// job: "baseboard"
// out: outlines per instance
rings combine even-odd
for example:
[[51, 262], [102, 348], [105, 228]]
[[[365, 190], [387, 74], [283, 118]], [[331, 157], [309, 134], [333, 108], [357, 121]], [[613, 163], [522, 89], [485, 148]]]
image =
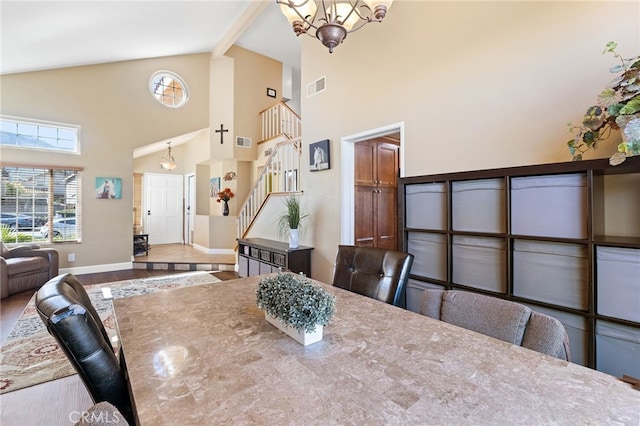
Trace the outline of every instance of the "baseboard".
[[231, 249], [217, 249], [207, 248], [194, 243], [193, 248], [197, 249], [197, 250], [207, 254], [230, 254], [232, 255], [236, 253], [235, 250]]
[[115, 271], [133, 269], [133, 262], [121, 262], [123, 263], [107, 264], [95, 265], [78, 267], [66, 268], [61, 268], [59, 272], [60, 274], [69, 273], [77, 275], [94, 273], [109, 272]]

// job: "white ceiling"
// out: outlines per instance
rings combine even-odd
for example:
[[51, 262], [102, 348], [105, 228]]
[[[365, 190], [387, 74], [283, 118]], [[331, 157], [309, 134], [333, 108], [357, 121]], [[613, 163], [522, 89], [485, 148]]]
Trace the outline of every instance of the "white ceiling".
[[123, 1], [50, 1], [12, 1], [0, 0], [0, 33], [1, 39], [0, 74], [4, 74], [157, 57], [208, 52], [213, 52], [220, 43], [230, 42], [298, 68], [300, 61], [300, 44], [274, 0], [269, 0], [265, 9], [243, 32], [237, 33], [235, 26], [245, 18], [253, 0], [165, 1], [161, 0]]

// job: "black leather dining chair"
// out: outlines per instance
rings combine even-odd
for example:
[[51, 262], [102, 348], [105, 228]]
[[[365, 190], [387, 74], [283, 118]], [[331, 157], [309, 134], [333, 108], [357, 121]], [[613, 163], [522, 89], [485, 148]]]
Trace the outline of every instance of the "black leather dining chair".
[[404, 308], [406, 304], [406, 286], [414, 258], [412, 254], [379, 248], [339, 245], [333, 280], [333, 285], [390, 304]]
[[49, 333], [54, 337], [84, 383], [94, 403], [106, 401], [114, 405], [130, 424], [134, 426], [135, 422], [125, 370], [118, 360], [99, 316], [82, 284], [72, 274], [63, 274], [53, 278], [43, 285], [36, 294], [36, 308]]

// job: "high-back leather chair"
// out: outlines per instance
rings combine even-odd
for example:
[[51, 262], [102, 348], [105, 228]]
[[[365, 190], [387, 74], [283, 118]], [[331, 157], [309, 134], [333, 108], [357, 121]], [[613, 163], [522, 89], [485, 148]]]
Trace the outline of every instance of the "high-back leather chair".
[[527, 306], [517, 303], [476, 293], [464, 291], [427, 289], [422, 293], [420, 313], [427, 316], [496, 338], [517, 345], [521, 346], [565, 360], [570, 361], [569, 339], [565, 329], [560, 321], [547, 315], [532, 310]]
[[95, 403], [106, 401], [114, 405], [124, 416], [131, 425], [135, 424], [127, 380], [124, 369], [118, 360], [100, 318], [82, 284], [72, 274], [64, 274], [53, 278], [43, 285], [36, 294], [36, 308], [49, 333], [54, 337], [79, 375]]
[[406, 307], [406, 287], [414, 257], [408, 253], [378, 248], [339, 245], [333, 280], [333, 285], [395, 306]]

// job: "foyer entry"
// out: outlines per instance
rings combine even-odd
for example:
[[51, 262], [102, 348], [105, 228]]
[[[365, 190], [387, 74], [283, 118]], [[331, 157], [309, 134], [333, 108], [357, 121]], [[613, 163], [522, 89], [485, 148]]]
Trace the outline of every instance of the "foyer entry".
[[179, 175], [152, 173], [145, 173], [143, 177], [143, 207], [142, 211], [145, 231], [149, 236], [150, 245], [160, 244], [183, 243], [182, 231], [183, 227], [183, 176]]

